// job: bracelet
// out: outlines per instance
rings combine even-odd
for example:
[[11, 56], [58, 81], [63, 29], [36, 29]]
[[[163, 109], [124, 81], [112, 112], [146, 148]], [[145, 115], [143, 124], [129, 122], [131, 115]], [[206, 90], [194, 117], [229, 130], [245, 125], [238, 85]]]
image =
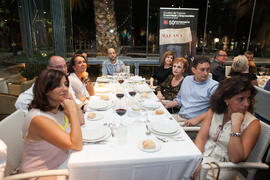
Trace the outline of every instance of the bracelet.
[[240, 137], [241, 135], [241, 133], [236, 133], [232, 132], [231, 131], [230, 136], [235, 137]]

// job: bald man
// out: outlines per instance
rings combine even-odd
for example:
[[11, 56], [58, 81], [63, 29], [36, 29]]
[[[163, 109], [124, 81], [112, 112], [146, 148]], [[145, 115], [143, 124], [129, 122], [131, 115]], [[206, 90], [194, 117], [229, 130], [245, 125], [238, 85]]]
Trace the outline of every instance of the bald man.
[[123, 72], [125, 71], [125, 65], [122, 61], [117, 59], [117, 55], [114, 48], [110, 48], [107, 50], [108, 58], [110, 59], [103, 62], [102, 71], [102, 75], [113, 75], [114, 73]]
[[[34, 83], [29, 89], [20, 94], [15, 104], [15, 107], [27, 114], [29, 105], [32, 101], [33, 99], [33, 91]], [[53, 69], [61, 71], [67, 74], [67, 67], [66, 62], [64, 58], [60, 56], [51, 56], [48, 61], [47, 68], [48, 69]], [[70, 86], [69, 88], [69, 92], [72, 96], [76, 103], [82, 105], [82, 102], [75, 97], [75, 94], [72, 88]]]

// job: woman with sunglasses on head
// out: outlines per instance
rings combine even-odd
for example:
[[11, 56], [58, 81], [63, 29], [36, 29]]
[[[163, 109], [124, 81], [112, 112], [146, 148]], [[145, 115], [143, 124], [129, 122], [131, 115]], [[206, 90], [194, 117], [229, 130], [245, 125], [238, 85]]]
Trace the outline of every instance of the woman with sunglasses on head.
[[[69, 83], [67, 76], [62, 72], [57, 70], [47, 69], [42, 71], [35, 83], [33, 92], [34, 94], [34, 98], [29, 108], [29, 112], [26, 117], [23, 126], [22, 131], [24, 142], [24, 147], [20, 171], [25, 172], [29, 172], [41, 170], [46, 170], [62, 168], [66, 168], [69, 155], [69, 150], [82, 150], [82, 136], [80, 126], [83, 122], [83, 118], [81, 111], [72, 98], [68, 91]], [[52, 177], [47, 178], [52, 180]], [[40, 179], [46, 179], [45, 177]]]
[[94, 95], [95, 94], [93, 85], [90, 81], [88, 75], [87, 71], [86, 73], [87, 68], [87, 64], [86, 60], [83, 55], [78, 54], [73, 57], [72, 58], [69, 65], [69, 73], [70, 71], [69, 79], [71, 86], [73, 89], [75, 93], [76, 98], [80, 99], [83, 102], [90, 98], [89, 97]]
[[[213, 162], [226, 162], [230, 161], [234, 163], [245, 161], [256, 143], [260, 133], [260, 122], [252, 115], [253, 111], [253, 107], [255, 100], [256, 91], [250, 80], [245, 77], [241, 77], [234, 77], [221, 81], [217, 89], [210, 99], [210, 109], [206, 118], [204, 121], [194, 143], [203, 154], [203, 159], [202, 163]], [[232, 169], [228, 169], [224, 170], [221, 170], [220, 179], [235, 179], [236, 172]], [[197, 176], [200, 166], [194, 174], [194, 179]], [[211, 174], [209, 171], [208, 176]]]
[[154, 85], [158, 85], [160, 84], [167, 79], [170, 74], [172, 74], [172, 61], [173, 61], [175, 56], [173, 52], [171, 51], [166, 51], [163, 55], [161, 59], [161, 64], [160, 66], [150, 79], [150, 87], [153, 87]]
[[[156, 90], [158, 99], [161, 100], [173, 100], [177, 95], [181, 87], [181, 85], [184, 79], [183, 73], [187, 72], [188, 68], [188, 61], [184, 58], [176, 58], [173, 60], [172, 67], [172, 74], [168, 76], [168, 78], [158, 86], [157, 86]], [[171, 113], [175, 113], [179, 111], [179, 108], [177, 107], [168, 109]]]

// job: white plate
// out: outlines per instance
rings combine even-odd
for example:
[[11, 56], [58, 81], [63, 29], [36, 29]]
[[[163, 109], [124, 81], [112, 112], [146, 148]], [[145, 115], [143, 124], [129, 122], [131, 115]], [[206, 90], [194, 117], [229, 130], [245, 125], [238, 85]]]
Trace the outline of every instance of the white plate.
[[143, 85], [138, 85], [137, 87], [137, 91], [142, 93], [145, 92], [145, 93], [149, 92], [153, 92], [155, 90], [151, 89], [148, 85], [145, 84], [141, 84]]
[[141, 141], [139, 141], [138, 146], [138, 147], [141, 151], [148, 152], [150, 153], [159, 151], [161, 149], [161, 145], [158, 141], [151, 139], [152, 140], [155, 142], [156, 146], [156, 148], [154, 149], [144, 149], [142, 145], [143, 140]]
[[95, 81], [102, 83], [100, 82], [108, 83], [106, 82], [111, 82], [113, 80], [106, 78], [99, 78]]
[[156, 131], [151, 128], [150, 127], [150, 131], [155, 134], [157, 135], [164, 136], [175, 136], [179, 134], [181, 132], [180, 127], [176, 132], [172, 133], [161, 133]]
[[143, 107], [147, 108], [148, 109], [153, 109], [154, 110], [160, 107], [160, 103], [159, 102], [151, 101], [146, 101], [142, 103]]
[[179, 126], [175, 121], [163, 120], [158, 120], [156, 121], [152, 121], [150, 124], [150, 128], [157, 132], [167, 134], [175, 133], [179, 128]]
[[92, 99], [94, 100], [90, 100], [88, 103], [87, 107], [88, 109], [99, 110], [105, 110], [112, 105], [112, 101], [107, 100], [109, 101], [98, 100]]
[[90, 141], [95, 141], [101, 139], [107, 135], [110, 130], [108, 127], [101, 125], [97, 125], [93, 126], [84, 128], [82, 128], [82, 136], [83, 140]]
[[95, 121], [103, 119], [104, 117], [103, 113], [97, 112], [93, 112], [97, 115], [96, 116], [95, 118], [91, 118], [87, 116], [91, 113], [94, 113], [92, 112], [86, 112], [85, 115], [85, 119], [89, 120], [90, 121]]
[[96, 93], [107, 93], [111, 92], [111, 89], [110, 88], [102, 87], [96, 87], [95, 90]]

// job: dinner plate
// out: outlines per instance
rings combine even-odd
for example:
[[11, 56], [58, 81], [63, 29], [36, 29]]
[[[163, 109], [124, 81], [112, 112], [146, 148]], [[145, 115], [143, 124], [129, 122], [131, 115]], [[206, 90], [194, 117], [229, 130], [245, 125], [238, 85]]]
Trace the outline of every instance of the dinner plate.
[[174, 133], [179, 129], [179, 125], [174, 121], [164, 120], [159, 120], [155, 121], [152, 121], [150, 124], [151, 129], [157, 132], [166, 134], [170, 134]]
[[113, 101], [107, 100], [109, 101], [99, 100], [92, 99], [94, 100], [90, 100], [88, 103], [87, 107], [88, 109], [99, 110], [107, 110], [110, 106], [111, 108], [112, 102]]
[[151, 89], [148, 85], [142, 84], [144, 85], [138, 85], [137, 88], [138, 86], [137, 91], [143, 93], [145, 92], [145, 93], [149, 92], [153, 92], [155, 90]]
[[162, 136], [175, 136], [179, 134], [180, 134], [181, 131], [180, 128], [175, 132], [173, 133], [164, 133], [158, 132], [154, 130], [151, 128], [150, 127], [150, 131], [154, 134]]
[[[104, 117], [103, 113], [99, 112], [86, 112], [85, 115], [85, 119], [89, 120], [90, 121], [95, 121], [103, 119]], [[96, 114], [95, 118], [90, 118], [89, 115], [91, 113], [95, 113]]]
[[96, 81], [100, 83], [104, 82], [105, 83], [111, 82], [112, 80], [113, 79], [103, 78], [98, 78]]
[[96, 93], [107, 93], [111, 92], [111, 89], [110, 88], [102, 87], [96, 87], [95, 90]]
[[151, 140], [155, 142], [156, 146], [156, 148], [152, 149], [144, 149], [142, 144], [143, 140], [139, 141], [138, 146], [138, 147], [141, 151], [151, 153], [159, 151], [161, 149], [161, 145], [158, 141], [151, 139]]
[[82, 136], [83, 140], [85, 140], [89, 142], [90, 141], [96, 141], [103, 138], [104, 137], [110, 132], [110, 129], [108, 127], [101, 125], [94, 125], [96, 126], [87, 127], [82, 129]]
[[142, 106], [148, 109], [154, 110], [160, 107], [160, 103], [159, 102], [151, 101], [146, 101], [142, 103]]

